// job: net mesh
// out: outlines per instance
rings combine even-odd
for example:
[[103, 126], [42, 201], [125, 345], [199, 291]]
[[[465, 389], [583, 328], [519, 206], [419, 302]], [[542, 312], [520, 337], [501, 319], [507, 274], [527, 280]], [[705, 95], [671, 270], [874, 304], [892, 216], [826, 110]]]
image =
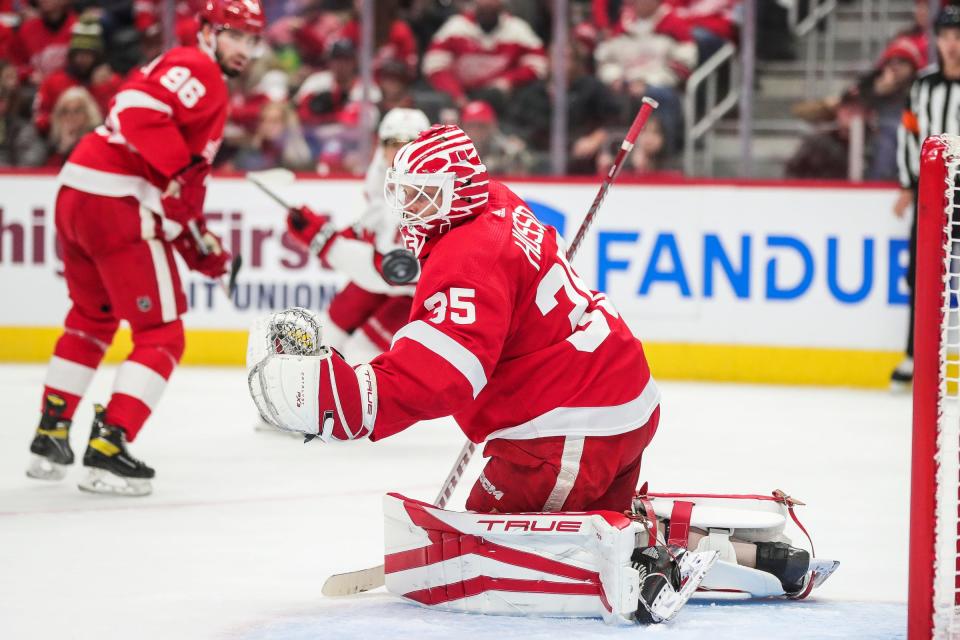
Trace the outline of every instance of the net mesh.
[[945, 225], [942, 236], [942, 287], [940, 329], [939, 411], [937, 430], [937, 456], [934, 605], [934, 638], [960, 638], [960, 530], [960, 393], [960, 316], [957, 311], [957, 302], [960, 295], [960, 225], [960, 182], [957, 177], [960, 166], [960, 137], [947, 139], [945, 199]]

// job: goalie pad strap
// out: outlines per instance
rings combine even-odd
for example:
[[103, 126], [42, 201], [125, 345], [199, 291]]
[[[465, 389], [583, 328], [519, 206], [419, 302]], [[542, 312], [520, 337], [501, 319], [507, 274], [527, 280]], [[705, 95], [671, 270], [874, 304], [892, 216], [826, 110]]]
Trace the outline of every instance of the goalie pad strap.
[[668, 544], [686, 548], [688, 540], [691, 519], [694, 503], [685, 501], [674, 501], [670, 522]]
[[644, 509], [648, 522], [648, 534], [649, 538], [648, 542], [648, 546], [654, 546], [657, 544], [658, 522], [655, 510], [649, 499], [644, 496], [638, 496]]
[[789, 496], [783, 491], [778, 489], [773, 492], [773, 497], [778, 501], [785, 505], [789, 514], [794, 522], [807, 538], [810, 545], [811, 553], [811, 557], [816, 557], [814, 546], [811, 535], [800, 521], [795, 512], [794, 506], [803, 503], [796, 500]]

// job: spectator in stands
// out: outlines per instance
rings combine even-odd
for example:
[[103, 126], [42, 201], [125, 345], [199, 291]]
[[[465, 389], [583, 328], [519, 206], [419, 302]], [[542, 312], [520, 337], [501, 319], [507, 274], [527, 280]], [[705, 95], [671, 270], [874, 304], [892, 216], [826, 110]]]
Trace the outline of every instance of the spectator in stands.
[[[635, 175], [649, 175], [663, 173], [667, 168], [667, 160], [668, 156], [662, 126], [658, 117], [654, 114], [648, 121], [626, 163], [623, 173]], [[620, 141], [610, 141], [596, 159], [596, 171], [598, 175], [606, 175], [609, 171], [620, 145]]]
[[621, 103], [607, 85], [598, 80], [594, 73], [594, 54], [596, 43], [587, 31], [577, 27], [567, 59], [568, 85], [568, 133], [571, 146], [567, 171], [576, 174], [586, 174], [595, 172], [599, 153], [609, 141], [609, 130], [626, 119]]
[[0, 58], [0, 167], [33, 167], [42, 165], [46, 157], [46, 148], [43, 140], [28, 119], [22, 116], [19, 101], [19, 87], [18, 70], [14, 65]]
[[924, 59], [911, 39], [902, 37], [894, 40], [884, 53], [878, 68], [867, 74], [840, 96], [800, 103], [793, 108], [795, 114], [823, 128], [807, 137], [787, 165], [787, 176], [797, 178], [846, 179], [849, 174], [849, 153], [850, 127], [855, 118], [863, 119], [865, 129], [865, 149], [866, 163], [864, 177], [869, 180], [893, 180], [897, 178], [897, 131], [909, 89]]
[[925, 65], [927, 58], [926, 52], [918, 50], [914, 41], [906, 38], [897, 38], [889, 45], [883, 54], [879, 69], [865, 78], [858, 87], [860, 97], [872, 112], [872, 119], [867, 146], [868, 160], [864, 177], [869, 180], [896, 181], [898, 174], [896, 160], [897, 132], [902, 116], [902, 108], [907, 98], [912, 83], [918, 73]]
[[[607, 86], [598, 80], [593, 73], [593, 49], [595, 32], [587, 33], [582, 23], [576, 28], [567, 51], [567, 113], [569, 149], [567, 173], [593, 175], [596, 169], [597, 156], [608, 142], [610, 128], [626, 121], [622, 104]], [[550, 83], [537, 83], [519, 90], [508, 108], [505, 118], [510, 120], [512, 131], [524, 139], [530, 148], [542, 151], [548, 150], [551, 124], [549, 117], [545, 117], [552, 109]]]
[[231, 100], [229, 114], [230, 123], [237, 125], [249, 133], [254, 133], [261, 121], [261, 111], [272, 102], [286, 102], [289, 98], [289, 76], [283, 70], [272, 69], [265, 72], [250, 91], [246, 92], [241, 91], [231, 95]]
[[900, 32], [894, 37], [894, 41], [904, 38], [909, 39], [921, 56], [921, 61], [919, 66], [920, 70], [928, 65], [929, 45], [928, 32], [930, 25], [929, 0], [914, 0], [913, 10], [914, 18], [914, 24], [908, 28]]
[[[353, 42], [348, 39], [341, 39], [332, 43], [328, 49], [327, 70], [315, 72], [306, 78], [300, 87], [295, 97], [298, 115], [305, 126], [323, 125], [342, 121], [345, 109], [352, 103], [362, 101], [362, 86], [359, 79], [357, 67], [357, 53]], [[378, 103], [381, 97], [379, 89], [374, 86], [370, 100], [374, 103]]]
[[473, 101], [466, 104], [460, 113], [460, 126], [473, 142], [489, 173], [494, 176], [516, 176], [528, 174], [533, 166], [534, 161], [521, 138], [505, 135], [500, 131], [496, 113], [490, 104], [482, 101]]
[[379, 105], [380, 112], [385, 114], [395, 107], [410, 108], [415, 107], [411, 87], [416, 71], [412, 74], [408, 64], [401, 61], [388, 59], [382, 62], [376, 69], [376, 78], [382, 95]]
[[50, 133], [48, 139], [48, 151], [47, 166], [61, 166], [82, 136], [91, 131], [102, 122], [102, 116], [95, 100], [86, 89], [80, 86], [74, 86], [63, 92], [55, 104], [50, 121]]
[[726, 43], [737, 41], [738, 31], [734, 16], [740, 5], [740, 0], [666, 0], [678, 17], [690, 26], [692, 35], [697, 44], [699, 61], [706, 61]]
[[473, 12], [451, 16], [434, 36], [423, 60], [423, 72], [434, 88], [450, 96], [456, 105], [461, 108], [472, 99], [481, 99], [492, 104], [501, 113], [516, 88], [545, 77], [548, 66], [543, 44], [527, 23], [504, 10], [502, 0], [476, 0]]
[[34, 111], [34, 123], [37, 129], [43, 136], [49, 132], [51, 112], [59, 97], [66, 89], [75, 86], [84, 86], [96, 100], [101, 113], [106, 113], [109, 102], [121, 84], [121, 78], [102, 63], [103, 49], [102, 29], [99, 23], [81, 19], [74, 24], [68, 52], [67, 63], [64, 69], [55, 71], [45, 78], [38, 91]]
[[287, 38], [291, 38], [301, 62], [308, 67], [322, 68], [332, 42], [337, 39], [344, 26], [352, 15], [353, 5], [351, 0], [304, 0], [302, 8], [298, 14], [285, 19], [270, 28], [269, 33], [272, 41], [279, 44], [285, 43]]
[[299, 121], [293, 110], [286, 101], [267, 102], [262, 109], [258, 127], [249, 145], [239, 151], [233, 163], [237, 169], [248, 171], [282, 167], [292, 170], [308, 170], [314, 168], [310, 150], [303, 135]]
[[[409, 25], [398, 17], [400, 3], [396, 0], [380, 0], [374, 4], [374, 52], [373, 63], [375, 68], [379, 69], [388, 61], [405, 65], [407, 74], [412, 78], [416, 76], [419, 59], [416, 39]], [[337, 35], [337, 38], [346, 38], [352, 41], [356, 49], [360, 49], [360, 21], [355, 12]]]
[[845, 96], [836, 107], [833, 120], [820, 130], [803, 139], [794, 155], [788, 160], [785, 169], [785, 177], [797, 179], [831, 179], [842, 180], [848, 178], [849, 168], [848, 162], [850, 126], [854, 119], [863, 115], [862, 108], [849, 96]]
[[455, 14], [459, 13], [456, 3], [446, 0], [413, 0], [403, 12], [404, 19], [410, 25], [416, 39], [418, 51], [423, 52], [429, 48], [432, 39], [438, 30]]
[[683, 84], [697, 63], [697, 50], [690, 27], [660, 0], [628, 0], [625, 4], [618, 35], [600, 43], [595, 52], [598, 77], [616, 92], [630, 100], [631, 111], [635, 111], [644, 95], [652, 97], [660, 103], [658, 114], [661, 119], [668, 149], [678, 148], [681, 136], [682, 110], [680, 99]]
[[65, 67], [72, 26], [77, 18], [68, 0], [37, 0], [38, 16], [24, 21], [16, 32], [12, 46], [13, 58], [20, 67], [21, 77], [29, 77], [33, 83], [38, 85], [48, 74]]

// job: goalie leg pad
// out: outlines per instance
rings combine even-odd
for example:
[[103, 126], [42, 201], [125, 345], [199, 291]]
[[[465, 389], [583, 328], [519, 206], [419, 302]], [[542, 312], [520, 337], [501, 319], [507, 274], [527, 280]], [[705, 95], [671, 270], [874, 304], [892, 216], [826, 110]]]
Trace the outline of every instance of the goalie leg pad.
[[640, 587], [639, 574], [630, 563], [637, 535], [646, 535], [642, 527], [625, 516], [611, 512], [531, 514], [483, 514], [446, 511], [393, 493], [384, 499], [385, 527], [385, 581], [388, 590], [418, 604], [452, 611], [490, 614], [579, 617], [602, 617], [609, 622], [630, 621], [637, 608]]
[[698, 560], [697, 567], [682, 565], [677, 588], [660, 589], [651, 583], [643, 583], [633, 552], [647, 544], [647, 531], [641, 524], [621, 514], [610, 512], [487, 514], [446, 511], [393, 493], [384, 499], [385, 525], [385, 582], [389, 591], [420, 605], [460, 612], [507, 615], [578, 617], [601, 617], [608, 623], [637, 622], [643, 585], [655, 596], [664, 595], [651, 604], [657, 613], [651, 621], [663, 621], [673, 616], [699, 584], [716, 554], [688, 554]]

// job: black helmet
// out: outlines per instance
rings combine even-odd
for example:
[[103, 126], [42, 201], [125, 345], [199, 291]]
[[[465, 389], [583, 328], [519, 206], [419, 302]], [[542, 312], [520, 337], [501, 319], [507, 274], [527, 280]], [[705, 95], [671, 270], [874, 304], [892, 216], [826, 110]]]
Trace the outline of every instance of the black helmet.
[[951, 4], [943, 7], [938, 14], [934, 23], [934, 29], [937, 34], [944, 28], [956, 28], [960, 29], [960, 7]]

